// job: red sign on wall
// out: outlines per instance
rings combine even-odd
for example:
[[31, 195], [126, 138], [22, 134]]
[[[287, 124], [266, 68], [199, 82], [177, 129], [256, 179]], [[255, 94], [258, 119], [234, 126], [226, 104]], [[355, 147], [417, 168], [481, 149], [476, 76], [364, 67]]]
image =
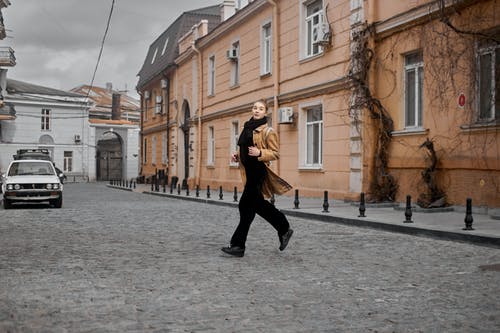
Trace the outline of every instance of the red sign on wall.
[[458, 105], [461, 109], [462, 108], [464, 107], [466, 102], [466, 98], [464, 93], [461, 93], [458, 98]]

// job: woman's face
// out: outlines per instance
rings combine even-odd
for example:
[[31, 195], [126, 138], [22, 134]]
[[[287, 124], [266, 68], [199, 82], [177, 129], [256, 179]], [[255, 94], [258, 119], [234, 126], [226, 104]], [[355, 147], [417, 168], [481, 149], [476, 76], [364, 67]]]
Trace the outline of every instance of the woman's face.
[[252, 109], [253, 117], [256, 121], [257, 120], [264, 118], [266, 114], [266, 106], [261, 102], [255, 102]]

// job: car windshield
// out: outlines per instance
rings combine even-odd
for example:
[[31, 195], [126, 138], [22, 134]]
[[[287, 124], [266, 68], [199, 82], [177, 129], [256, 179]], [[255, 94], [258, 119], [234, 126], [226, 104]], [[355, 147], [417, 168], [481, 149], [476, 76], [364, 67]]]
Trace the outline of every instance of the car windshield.
[[55, 175], [54, 169], [50, 163], [40, 162], [17, 162], [12, 164], [9, 170], [8, 175], [9, 176], [32, 175]]

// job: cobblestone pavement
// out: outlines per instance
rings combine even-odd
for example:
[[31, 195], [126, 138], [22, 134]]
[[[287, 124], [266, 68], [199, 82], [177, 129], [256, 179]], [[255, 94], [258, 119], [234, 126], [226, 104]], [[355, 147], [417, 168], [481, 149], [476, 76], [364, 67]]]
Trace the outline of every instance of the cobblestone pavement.
[[114, 190], [98, 184], [68, 184], [65, 188], [65, 201], [62, 209], [48, 209], [43, 207], [0, 210], [0, 332], [489, 332], [500, 331], [500, 249], [327, 223], [290, 217], [295, 233], [287, 249], [280, 253], [276, 233], [267, 223], [257, 218], [250, 231], [245, 258], [226, 258], [219, 249], [228, 242], [238, 218], [238, 209]]

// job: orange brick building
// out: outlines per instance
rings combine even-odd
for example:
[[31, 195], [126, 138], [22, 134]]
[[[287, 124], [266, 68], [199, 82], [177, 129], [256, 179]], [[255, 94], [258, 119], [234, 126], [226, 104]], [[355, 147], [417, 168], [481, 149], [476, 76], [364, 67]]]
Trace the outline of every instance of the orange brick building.
[[[227, 190], [242, 186], [236, 165], [231, 164], [229, 156], [236, 147], [236, 139], [244, 122], [249, 119], [253, 100], [265, 98], [269, 101], [273, 128], [278, 132], [281, 144], [281, 159], [272, 166], [305, 196], [321, 196], [326, 189], [336, 199], [357, 200], [362, 191], [374, 200], [391, 200], [402, 202], [408, 193], [425, 204], [464, 205], [466, 197], [472, 197], [476, 206], [500, 207], [499, 136], [500, 56], [497, 29], [500, 11], [495, 1], [354, 1], [342, 0], [286, 1], [256, 0], [241, 8], [226, 0], [218, 9], [221, 22], [214, 26], [208, 16], [199, 20], [177, 38], [175, 64], [147, 77], [141, 74], [138, 89], [142, 95], [143, 117], [142, 139], [143, 155], [142, 174], [147, 177], [168, 165], [168, 177], [175, 176], [191, 187], [222, 186]], [[161, 91], [161, 79], [167, 77], [169, 84], [163, 99], [168, 101], [170, 113], [152, 118], [151, 103]], [[152, 47], [141, 72], [146, 69], [154, 51]], [[158, 155], [163, 148], [166, 161], [159, 164]], [[148, 159], [157, 150], [153, 164]]]

